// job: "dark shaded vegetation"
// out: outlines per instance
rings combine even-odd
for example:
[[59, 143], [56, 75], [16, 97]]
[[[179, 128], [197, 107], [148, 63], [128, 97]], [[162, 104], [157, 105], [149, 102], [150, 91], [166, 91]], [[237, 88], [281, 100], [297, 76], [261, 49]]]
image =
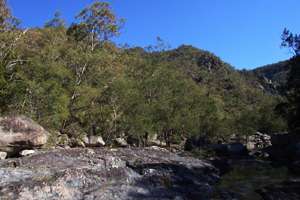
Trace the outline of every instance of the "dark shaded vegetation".
[[217, 187], [219, 190], [230, 191], [234, 193], [240, 199], [248, 200], [257, 199], [257, 200], [262, 199], [258, 192], [261, 188], [263, 188], [272, 184], [278, 184], [283, 182], [287, 180], [290, 176], [287, 169], [283, 167], [279, 168], [275, 168], [267, 163], [257, 163], [253, 164], [249, 163], [245, 163], [245, 165], [238, 165], [234, 166], [232, 170], [227, 174], [223, 176], [220, 182]]
[[[146, 48], [126, 48], [117, 46], [110, 40], [118, 34], [125, 20], [118, 18], [111, 10], [108, 3], [97, 2], [81, 11], [74, 21], [68, 28], [58, 13], [42, 27], [31, 29], [18, 28], [10, 13], [5, 0], [1, 0], [0, 37], [0, 115], [23, 114], [37, 121], [51, 132], [58, 132], [80, 140], [85, 135], [100, 135], [109, 143], [115, 138], [119, 137], [132, 138], [136, 139], [138, 145], [146, 145], [149, 137], [156, 134], [169, 145], [173, 143], [179, 143], [185, 138], [193, 136], [203, 136], [212, 141], [226, 141], [230, 135], [249, 135], [259, 131], [266, 133], [274, 133], [286, 130], [285, 117], [280, 115], [274, 110], [277, 105], [286, 99], [277, 92], [269, 92], [264, 88], [259, 87], [258, 74], [269, 73], [267, 69], [251, 72], [240, 72], [211, 53], [189, 46], [184, 45], [170, 51], [160, 38], [156, 45]], [[268, 79], [273, 81], [277, 77], [264, 75]]]
[[285, 29], [282, 35], [282, 46], [285, 47], [290, 48], [294, 54], [294, 56], [288, 63], [290, 70], [286, 86], [286, 95], [287, 99], [286, 103], [279, 105], [281, 109], [286, 116], [285, 116], [288, 120], [289, 130], [293, 133], [300, 133], [300, 35], [292, 33], [286, 29]]

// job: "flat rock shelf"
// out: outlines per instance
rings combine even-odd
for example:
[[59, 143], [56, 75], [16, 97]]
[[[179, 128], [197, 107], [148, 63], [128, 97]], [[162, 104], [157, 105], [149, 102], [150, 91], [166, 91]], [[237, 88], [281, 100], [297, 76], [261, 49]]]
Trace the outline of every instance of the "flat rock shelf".
[[53, 200], [95, 200], [128, 200], [134, 199], [161, 200], [211, 199], [214, 192], [214, 185], [218, 182], [219, 178], [218, 171], [209, 162], [189, 157], [182, 157], [162, 149], [148, 148], [125, 148], [115, 149], [105, 148], [83, 149], [56, 149], [44, 151], [39, 151], [33, 155], [25, 157], [9, 159], [0, 161], [0, 200], [38, 200], [42, 199]]

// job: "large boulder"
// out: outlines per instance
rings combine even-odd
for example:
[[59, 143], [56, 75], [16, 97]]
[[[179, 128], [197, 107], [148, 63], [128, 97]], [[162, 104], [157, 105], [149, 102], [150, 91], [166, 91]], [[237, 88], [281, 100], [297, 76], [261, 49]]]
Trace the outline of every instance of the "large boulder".
[[28, 149], [32, 149], [39, 148], [44, 145], [47, 141], [49, 133], [41, 126], [32, 120], [26, 117], [22, 116], [15, 116], [11, 117], [6, 117], [0, 118], [0, 151], [4, 151], [11, 155], [17, 155], [21, 150]]
[[87, 200], [91, 199], [104, 200], [149, 200], [202, 199], [213, 199], [214, 186], [219, 179], [218, 172], [209, 162], [187, 157], [182, 157], [172, 153], [158, 149], [122, 148], [117, 149], [101, 148], [94, 148], [92, 151], [88, 149], [57, 149], [49, 151], [39, 151], [35, 154], [31, 156], [17, 158], [0, 161], [0, 199], [29, 200], [38, 200], [42, 199], [53, 200]]

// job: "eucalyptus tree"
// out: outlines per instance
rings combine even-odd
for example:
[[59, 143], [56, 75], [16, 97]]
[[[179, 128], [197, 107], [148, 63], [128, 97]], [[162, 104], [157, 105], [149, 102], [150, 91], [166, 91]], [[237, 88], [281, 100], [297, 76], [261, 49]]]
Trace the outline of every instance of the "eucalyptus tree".
[[110, 7], [110, 3], [97, 1], [92, 4], [81, 11], [76, 17], [79, 23], [74, 23], [69, 30], [69, 34], [81, 39], [88, 41], [91, 50], [93, 51], [97, 46], [103, 42], [109, 41], [111, 38], [119, 35], [120, 28], [121, 28], [124, 21], [123, 19], [119, 19], [113, 12]]

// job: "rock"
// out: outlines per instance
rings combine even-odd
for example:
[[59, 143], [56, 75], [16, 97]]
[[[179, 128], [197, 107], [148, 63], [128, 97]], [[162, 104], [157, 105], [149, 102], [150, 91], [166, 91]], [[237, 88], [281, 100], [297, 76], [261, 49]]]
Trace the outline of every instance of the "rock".
[[85, 148], [86, 146], [84, 142], [82, 141], [76, 141], [76, 147], [78, 147]]
[[20, 152], [20, 155], [23, 156], [28, 156], [33, 154], [36, 152], [33, 150], [24, 150]]
[[82, 139], [83, 143], [86, 145], [90, 144], [89, 143], [89, 139], [87, 135], [84, 135]]
[[272, 145], [271, 140], [271, 136], [266, 134], [263, 134], [259, 132], [257, 132], [257, 133], [248, 137], [247, 142], [247, 149], [249, 150], [253, 150], [262, 149], [268, 147]]
[[146, 145], [151, 146], [166, 146], [166, 143], [158, 139], [158, 134], [152, 134], [154, 135], [149, 135], [148, 140]]
[[95, 152], [93, 149], [86, 149], [87, 153], [92, 155], [96, 153]]
[[168, 152], [168, 150], [167, 149], [156, 146], [149, 146], [151, 147], [146, 147], [146, 149], [150, 149], [155, 150]]
[[78, 147], [83, 148], [87, 147], [86, 146], [83, 140], [81, 139], [83, 138], [75, 137], [70, 139], [69, 138], [69, 143], [67, 144], [73, 148]]
[[60, 136], [59, 134], [58, 141], [58, 145], [61, 146], [66, 146], [70, 144], [70, 139], [67, 134], [61, 134]]
[[204, 200], [213, 199], [214, 186], [219, 180], [218, 172], [209, 162], [187, 157], [181, 157], [175, 154], [169, 152], [152, 149], [128, 148], [122, 148], [111, 150], [107, 148], [93, 148], [95, 154], [89, 154], [86, 149], [78, 149], [74, 148], [69, 150], [61, 149], [57, 149], [49, 151], [38, 152], [31, 156], [5, 160], [0, 161], [0, 193], [1, 199], [28, 200], [38, 200], [42, 199], [57, 200], [63, 199], [68, 200], [94, 199], [101, 200], [147, 200], [202, 199]]
[[154, 133], [156, 134], [151, 134], [148, 136], [148, 140], [149, 142], [153, 141], [157, 141], [158, 139], [158, 134]]
[[119, 147], [127, 147], [128, 145], [128, 144], [124, 138], [116, 138], [115, 140], [115, 144]]
[[101, 136], [90, 136], [88, 137], [84, 137], [83, 141], [85, 145], [85, 146], [90, 147], [101, 147], [106, 145], [104, 144], [106, 144]]
[[7, 155], [7, 153], [5, 152], [0, 152], [0, 160], [2, 160], [6, 159]]
[[165, 144], [167, 143], [159, 140], [152, 140], [148, 142], [148, 145], [153, 146], [168, 146]]
[[8, 117], [0, 118], [0, 151], [4, 151], [11, 155], [17, 155], [21, 150], [26, 149], [32, 149], [39, 148], [44, 145], [47, 141], [49, 133], [42, 127], [29, 118], [22, 116], [16, 116], [14, 117]]

